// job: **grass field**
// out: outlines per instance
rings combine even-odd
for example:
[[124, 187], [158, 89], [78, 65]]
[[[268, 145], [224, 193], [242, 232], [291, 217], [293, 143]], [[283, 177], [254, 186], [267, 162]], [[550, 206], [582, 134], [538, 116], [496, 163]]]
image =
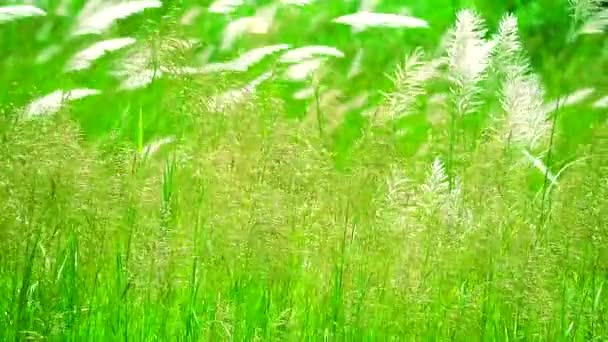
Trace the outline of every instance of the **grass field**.
[[607, 341], [608, 337], [608, 8], [603, 0], [442, 0], [408, 1], [386, 0], [162, 1], [6, 0], [0, 3], [0, 340], [99, 341]]

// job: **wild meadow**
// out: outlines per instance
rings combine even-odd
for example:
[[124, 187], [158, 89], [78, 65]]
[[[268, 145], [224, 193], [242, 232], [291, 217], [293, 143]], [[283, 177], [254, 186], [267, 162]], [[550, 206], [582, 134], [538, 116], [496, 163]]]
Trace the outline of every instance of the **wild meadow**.
[[602, 0], [436, 0], [414, 1], [382, 0], [4, 0], [0, 2], [0, 340], [107, 341], [608, 341], [608, 5]]

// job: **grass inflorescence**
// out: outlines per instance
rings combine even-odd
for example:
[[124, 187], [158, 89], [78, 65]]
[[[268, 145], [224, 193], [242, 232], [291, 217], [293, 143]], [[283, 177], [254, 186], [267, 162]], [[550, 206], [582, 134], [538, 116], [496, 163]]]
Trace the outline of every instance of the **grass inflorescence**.
[[[521, 3], [517, 9], [486, 1], [433, 0], [405, 6], [397, 1], [217, 1], [203, 5], [193, 1], [16, 1], [0, 6], [0, 203], [0, 340], [182, 340], [186, 341], [317, 340], [602, 341], [608, 339], [608, 127], [606, 123], [606, 9], [601, 0]], [[545, 28], [559, 24], [549, 41]]]

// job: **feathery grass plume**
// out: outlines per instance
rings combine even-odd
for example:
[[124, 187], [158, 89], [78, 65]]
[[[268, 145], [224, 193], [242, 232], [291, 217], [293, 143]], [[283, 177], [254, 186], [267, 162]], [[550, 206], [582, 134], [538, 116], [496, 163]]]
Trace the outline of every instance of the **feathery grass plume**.
[[110, 52], [118, 50], [135, 43], [136, 39], [129, 37], [121, 38], [110, 39], [98, 42], [79, 52], [70, 59], [64, 69], [66, 72], [87, 69], [98, 59]]
[[68, 102], [94, 95], [101, 94], [100, 90], [84, 88], [79, 89], [63, 90], [58, 90], [32, 101], [24, 108], [23, 113], [25, 119], [30, 119], [41, 116], [46, 116], [54, 114], [59, 111], [64, 104]]
[[164, 146], [171, 143], [175, 142], [176, 140], [175, 136], [168, 136], [166, 137], [160, 138], [150, 142], [143, 147], [141, 153], [141, 157], [143, 158], [147, 158], [151, 156], [157, 152]]
[[159, 68], [154, 66], [153, 55], [151, 51], [147, 48], [136, 48], [131, 51], [117, 63], [111, 73], [114, 76], [121, 79], [121, 84], [119, 85], [119, 89], [124, 90], [132, 90], [141, 88], [153, 82], [154, 79], [162, 76], [163, 72]]
[[254, 16], [242, 17], [232, 21], [225, 27], [222, 37], [222, 41], [220, 45], [220, 50], [225, 51], [230, 49], [234, 44], [243, 34], [248, 33], [261, 35], [268, 33], [272, 25], [276, 11], [276, 6], [270, 5], [258, 9]]
[[362, 31], [369, 28], [374, 27], [403, 28], [428, 28], [429, 26], [427, 21], [419, 18], [408, 16], [389, 13], [360, 12], [352, 14], [341, 16], [332, 20], [333, 22], [350, 26], [358, 31]]
[[522, 45], [520, 40], [518, 26], [518, 20], [516, 16], [512, 13], [508, 13], [500, 19], [498, 33], [493, 37], [496, 42], [497, 49], [508, 53], [517, 54], [521, 53], [522, 49]]
[[20, 19], [21, 18], [40, 16], [45, 16], [47, 12], [37, 7], [29, 5], [11, 5], [9, 6], [0, 6], [0, 24]]
[[432, 162], [426, 182], [420, 186], [423, 200], [419, 205], [422, 206], [429, 214], [428, 210], [434, 210], [444, 202], [444, 198], [450, 193], [450, 185], [448, 176], [443, 163], [439, 157], [436, 157]]
[[590, 17], [580, 29], [579, 34], [600, 34], [606, 32], [608, 28], [608, 9], [603, 9]]
[[303, 100], [311, 98], [315, 95], [315, 88], [311, 86], [300, 89], [292, 94], [292, 98], [296, 100]]
[[608, 108], [608, 96], [605, 96], [593, 103], [593, 108], [597, 108], [600, 109], [604, 108]]
[[492, 38], [495, 45], [495, 49], [496, 53], [494, 57], [494, 64], [495, 68], [504, 74], [513, 76], [531, 73], [529, 59], [525, 53], [519, 36], [518, 21], [516, 16], [510, 13], [503, 16], [500, 21], [498, 31]]
[[255, 17], [241, 17], [229, 23], [224, 30], [222, 42], [219, 48], [224, 51], [229, 50], [234, 44], [244, 33], [263, 34], [267, 33], [270, 27], [270, 22], [263, 18]]
[[549, 102], [544, 106], [543, 111], [545, 115], [550, 114], [556, 110], [565, 107], [572, 106], [578, 104], [582, 102], [591, 96], [595, 92], [595, 88], [588, 87], [586, 88], [582, 88], [575, 91], [570, 94], [561, 97], [555, 100]]
[[162, 5], [161, 1], [153, 0], [135, 0], [123, 2], [117, 2], [115, 1], [109, 2], [97, 1], [95, 0], [88, 3], [78, 16], [75, 26], [72, 30], [71, 35], [76, 36], [88, 34], [100, 34], [110, 27], [118, 20], [126, 18], [135, 14], [140, 13], [149, 8], [160, 8]]
[[574, 35], [575, 36], [587, 34], [602, 34], [608, 27], [608, 9], [603, 7], [603, 0], [569, 0], [571, 14], [574, 24], [578, 26]]
[[120, 89], [125, 90], [131, 90], [143, 87], [151, 83], [154, 79], [159, 78], [166, 74], [169, 75], [179, 75], [193, 73], [197, 68], [188, 67], [174, 66], [174, 56], [181, 50], [188, 50], [193, 48], [199, 41], [195, 39], [191, 39], [187, 40], [166, 38], [159, 41], [154, 48], [142, 45], [133, 47], [119, 62], [115, 63], [113, 69], [110, 73], [117, 78], [122, 78], [123, 83], [121, 84]]
[[484, 38], [487, 32], [483, 20], [472, 10], [465, 9], [460, 11], [457, 16], [455, 27], [450, 32], [447, 47], [448, 67], [449, 77], [454, 86], [452, 89], [457, 114], [462, 116], [474, 111], [478, 104], [475, 98], [481, 91], [478, 85], [485, 78], [491, 55], [494, 45], [494, 41], [486, 41]]
[[360, 74], [361, 74], [362, 70], [362, 66], [364, 57], [364, 52], [363, 48], [359, 48], [352, 61], [348, 71], [347, 78], [350, 79], [355, 77]]
[[393, 166], [391, 169], [390, 175], [387, 180], [387, 197], [391, 203], [398, 203], [404, 207], [409, 203], [408, 196], [403, 196], [403, 194], [408, 192], [407, 190], [407, 186], [410, 181], [405, 175], [403, 171], [399, 168]]
[[506, 114], [506, 123], [504, 139], [509, 139], [516, 144], [526, 146], [529, 148], [534, 149], [546, 138], [550, 130], [551, 125], [544, 110], [544, 103], [545, 91], [538, 77], [534, 75], [515, 74], [513, 75], [508, 75], [502, 86], [501, 102], [502, 107]]
[[225, 112], [244, 102], [249, 96], [253, 95], [260, 84], [272, 77], [272, 72], [265, 72], [250, 82], [245, 86], [241, 88], [231, 89], [209, 99], [207, 103], [207, 107], [210, 111], [217, 112]]
[[139, 46], [129, 50], [126, 54], [119, 62], [115, 63], [114, 68], [109, 72], [115, 76], [128, 76], [150, 68], [153, 63], [153, 55], [149, 48]]
[[285, 71], [283, 76], [286, 80], [295, 81], [302, 81], [312, 76], [312, 74], [320, 68], [325, 60], [326, 59], [320, 58], [313, 58], [294, 64], [290, 65]]
[[200, 67], [178, 67], [169, 72], [176, 75], [190, 75], [205, 74], [227, 72], [245, 72], [254, 65], [258, 63], [268, 56], [279, 51], [285, 50], [289, 48], [289, 46], [285, 44], [280, 44], [258, 48], [253, 49], [244, 53], [235, 59], [225, 62], [208, 63]]
[[397, 66], [396, 70], [390, 78], [394, 87], [394, 91], [382, 94], [388, 102], [389, 109], [383, 113], [388, 112], [390, 118], [383, 115], [377, 117], [381, 123], [396, 118], [414, 113], [417, 98], [426, 94], [425, 86], [428, 81], [439, 75], [439, 67], [445, 62], [442, 58], [431, 61], [424, 61], [424, 52], [421, 48], [417, 48], [407, 57], [402, 65]]
[[413, 188], [411, 180], [407, 177], [400, 167], [395, 166], [391, 166], [389, 175], [386, 181], [387, 191], [385, 197], [386, 205], [380, 206], [380, 215], [387, 216], [390, 220], [390, 226], [398, 229], [406, 227], [409, 214], [414, 209], [413, 202], [415, 195], [412, 191]]
[[159, 70], [149, 69], [143, 69], [131, 74], [127, 74], [125, 78], [121, 82], [118, 88], [120, 90], [134, 90], [143, 88], [147, 86], [153, 82], [164, 75], [163, 71]]
[[570, 14], [575, 23], [582, 23], [599, 10], [601, 9], [602, 0], [569, 0]]
[[517, 19], [513, 14], [507, 14], [501, 18], [498, 31], [493, 38], [496, 48], [494, 63], [497, 69], [501, 71], [504, 77], [501, 87], [501, 106], [506, 115], [503, 130], [503, 139], [519, 146], [534, 149], [538, 147], [539, 143], [543, 142], [547, 136], [551, 127], [544, 109], [545, 90], [538, 76], [532, 73], [528, 59], [524, 51], [519, 37]]
[[195, 20], [201, 15], [203, 11], [202, 7], [198, 6], [191, 6], [193, 7], [189, 8], [187, 12], [183, 14], [183, 15], [180, 19], [180, 24], [184, 26], [188, 26], [194, 24]]
[[533, 166], [539, 170], [542, 174], [544, 178], [545, 174], [547, 178], [551, 181], [552, 185], [556, 185], [557, 183], [557, 178], [539, 158], [535, 157], [529, 152], [525, 149], [521, 151], [527, 159], [531, 162]]
[[226, 14], [234, 12], [236, 8], [243, 5], [243, 1], [241, 0], [216, 0], [209, 6], [208, 11], [211, 13], [219, 13]]
[[448, 177], [443, 163], [439, 157], [436, 157], [433, 161], [431, 165], [429, 176], [427, 182], [421, 186], [422, 190], [427, 193], [432, 194], [445, 195], [449, 190], [449, 186]]
[[297, 48], [290, 50], [281, 56], [279, 61], [282, 63], [299, 63], [304, 61], [309, 60], [317, 56], [328, 56], [340, 58], [344, 58], [344, 53], [336, 48], [332, 46], [318, 45], [310, 45], [306, 46]]
[[48, 46], [38, 53], [38, 54], [35, 59], [35, 63], [38, 64], [43, 64], [48, 62], [56, 56], [61, 52], [63, 48], [61, 45], [57, 44], [53, 44]]
[[431, 165], [428, 177], [425, 183], [420, 186], [421, 190], [418, 195], [416, 206], [419, 209], [427, 216], [433, 216], [438, 215], [442, 222], [449, 226], [463, 221], [467, 222], [471, 220], [469, 211], [464, 208], [462, 204], [462, 187], [460, 179], [455, 178], [450, 189], [450, 182], [443, 162], [437, 156]]
[[198, 68], [197, 73], [207, 73], [231, 71], [240, 72], [244, 72], [254, 65], [260, 62], [268, 56], [280, 51], [287, 50], [290, 46], [286, 44], [278, 44], [253, 49], [245, 52], [234, 59], [230, 61], [224, 62], [210, 63]]

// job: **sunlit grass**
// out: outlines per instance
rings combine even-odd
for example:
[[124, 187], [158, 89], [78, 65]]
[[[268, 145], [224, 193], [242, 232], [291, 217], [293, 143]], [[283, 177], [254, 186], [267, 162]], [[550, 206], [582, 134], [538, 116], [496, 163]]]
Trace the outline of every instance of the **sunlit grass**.
[[[605, 34], [576, 35], [586, 18], [569, 18], [566, 4], [552, 5], [558, 11], [543, 13], [533, 3], [518, 9], [518, 17], [503, 16], [506, 8], [493, 2], [436, 0], [413, 3], [407, 8], [397, 1], [380, 1], [375, 10], [409, 16], [401, 24], [420, 18], [430, 27], [372, 28], [358, 32], [331, 20], [357, 11], [360, 2], [313, 2], [305, 6], [280, 5], [270, 26], [256, 19], [222, 52], [227, 22], [244, 16], [268, 16], [268, 2], [238, 6], [228, 15], [206, 11], [208, 5], [185, 1], [159, 7], [154, 0], [131, 6], [134, 15], [117, 22], [81, 26], [82, 1], [38, 2], [45, 14], [33, 9], [21, 18], [0, 23], [3, 56], [0, 65], [0, 339], [190, 341], [317, 340], [601, 341], [608, 338], [606, 283], [608, 279], [608, 131], [602, 100], [605, 96]], [[537, 44], [534, 29], [547, 23], [565, 23], [547, 44]], [[302, 79], [286, 78], [289, 68], [312, 59], [319, 68]], [[348, 76], [357, 52], [362, 51], [361, 72]], [[98, 41], [110, 41], [111, 51], [89, 50]], [[78, 27], [99, 30], [102, 34], [85, 35]], [[481, 9], [456, 13], [454, 5]], [[111, 39], [132, 36], [115, 46]], [[89, 56], [77, 64], [74, 56]], [[443, 36], [453, 26], [457, 33]]]

